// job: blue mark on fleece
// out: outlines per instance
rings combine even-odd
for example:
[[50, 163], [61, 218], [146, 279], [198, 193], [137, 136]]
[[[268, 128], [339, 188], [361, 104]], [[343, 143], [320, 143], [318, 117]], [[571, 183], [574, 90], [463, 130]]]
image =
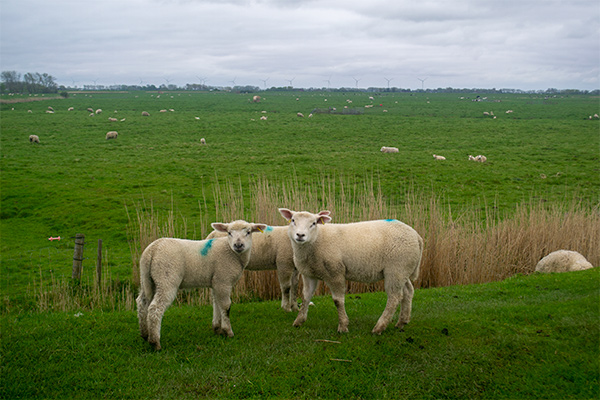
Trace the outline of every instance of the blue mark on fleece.
[[393, 219], [385, 219], [386, 222], [396, 222], [399, 220]]
[[271, 226], [267, 226], [266, 230], [265, 228], [265, 233], [267, 232], [271, 232], [273, 231], [273, 227]]
[[214, 239], [211, 239], [207, 240], [204, 246], [200, 251], [200, 253], [202, 256], [206, 256], [212, 247], [212, 246]]

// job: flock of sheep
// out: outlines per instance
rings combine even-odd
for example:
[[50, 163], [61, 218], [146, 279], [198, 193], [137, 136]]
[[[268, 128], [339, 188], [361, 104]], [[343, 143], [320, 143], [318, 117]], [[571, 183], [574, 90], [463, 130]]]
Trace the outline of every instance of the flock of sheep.
[[[386, 307], [372, 330], [372, 334], [381, 334], [392, 320], [398, 307], [400, 311], [396, 327], [401, 329], [410, 322], [414, 290], [413, 283], [418, 277], [424, 246], [423, 239], [413, 228], [395, 219], [380, 220], [341, 224], [332, 224], [329, 210], [313, 213], [280, 208], [279, 212], [289, 223], [285, 226], [271, 226], [239, 220], [229, 223], [212, 223], [213, 230], [204, 241], [169, 238], [160, 238], [148, 245], [140, 259], [140, 293], [136, 300], [140, 333], [157, 351], [161, 349], [160, 334], [163, 315], [176, 297], [178, 290], [202, 287], [210, 288], [213, 309], [212, 330], [219, 335], [234, 336], [230, 320], [231, 292], [244, 270], [277, 270], [282, 295], [281, 306], [286, 311], [299, 311], [292, 326], [299, 327], [307, 320], [309, 306], [320, 279], [330, 288], [338, 314], [338, 333], [348, 332], [349, 319], [345, 309], [346, 281], [373, 283], [383, 280], [387, 298]], [[559, 250], [543, 258], [536, 267], [537, 272], [562, 272], [593, 268], [581, 254], [571, 251]], [[296, 298], [300, 273], [303, 280], [302, 304], [299, 309]]]
[[[471, 156], [473, 155], [468, 155], [468, 160], [483, 163], [487, 161], [487, 157], [483, 155]], [[396, 147], [390, 147], [384, 146], [379, 150], [383, 153], [399, 153], [399, 149]], [[436, 160], [446, 160], [446, 157], [439, 155], [433, 154], [433, 158]]]

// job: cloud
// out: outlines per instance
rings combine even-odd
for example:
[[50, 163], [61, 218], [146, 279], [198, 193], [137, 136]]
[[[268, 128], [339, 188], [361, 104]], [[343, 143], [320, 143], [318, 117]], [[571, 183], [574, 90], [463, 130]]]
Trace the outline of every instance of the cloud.
[[211, 85], [228, 85], [235, 76], [236, 83], [263, 86], [267, 76], [269, 85], [284, 86], [291, 78], [296, 87], [323, 87], [328, 79], [333, 87], [354, 86], [357, 77], [361, 87], [387, 86], [386, 77], [399, 87], [418, 88], [421, 84], [417, 77], [428, 76], [427, 84], [436, 87], [508, 87], [530, 89], [553, 87], [588, 89], [598, 89], [600, 41], [600, 9], [594, 0], [552, 1], [519, 0], [402, 1], [378, 0], [365, 2], [293, 0], [161, 0], [99, 1], [83, 4], [79, 1], [5, 0], [2, 5], [0, 47], [2, 69], [23, 72], [47, 72], [57, 77], [60, 83], [71, 84], [73, 79], [81, 85], [95, 80], [104, 84], [121, 83], [138, 84], [141, 78], [148, 83], [163, 84], [166, 78], [179, 85], [198, 81], [198, 76], [207, 78]]

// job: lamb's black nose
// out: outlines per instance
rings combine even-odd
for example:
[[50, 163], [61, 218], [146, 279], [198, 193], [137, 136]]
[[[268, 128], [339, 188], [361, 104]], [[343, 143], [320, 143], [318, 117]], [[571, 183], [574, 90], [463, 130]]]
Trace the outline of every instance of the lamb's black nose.
[[238, 252], [242, 252], [244, 249], [244, 244], [242, 243], [234, 243], [234, 250]]
[[299, 241], [304, 241], [305, 239], [305, 234], [297, 233], [296, 236], [296, 240]]

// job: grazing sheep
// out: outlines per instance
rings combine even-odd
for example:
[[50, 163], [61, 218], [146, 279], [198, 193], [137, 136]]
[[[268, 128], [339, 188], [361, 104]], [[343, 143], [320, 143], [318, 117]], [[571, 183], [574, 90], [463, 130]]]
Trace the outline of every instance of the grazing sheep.
[[162, 109], [158, 112], [162, 113], [166, 113], [168, 111], [166, 109]]
[[483, 112], [484, 117], [485, 116], [489, 116], [490, 115], [489, 112]]
[[399, 149], [395, 147], [388, 147], [384, 146], [379, 150], [383, 153], [398, 153], [399, 151]]
[[50, 114], [54, 114], [55, 112], [51, 110], [46, 110], [46, 113]]
[[93, 111], [95, 110], [91, 108], [87, 108], [87, 111], [91, 113], [95, 112]]
[[29, 138], [30, 143], [37, 143], [39, 144], [40, 142], [39, 137], [36, 135], [30, 135]]
[[69, 106], [68, 111], [73, 111], [74, 109], [74, 107], [70, 107]]
[[261, 115], [260, 120], [267, 120], [267, 117], [266, 116], [262, 116]]
[[576, 251], [562, 250], [558, 250], [547, 255], [538, 262], [535, 269], [536, 272], [544, 273], [565, 272], [585, 270], [593, 268], [593, 265], [582, 255]]
[[106, 135], [106, 140], [111, 139], [116, 139], [118, 135], [118, 132], [114, 131], [108, 131]]
[[111, 122], [116, 122], [119, 120], [116, 118], [110, 117], [107, 119]]
[[102, 109], [97, 109], [95, 112], [95, 114], [101, 114], [102, 113]]
[[487, 157], [483, 155], [479, 155], [475, 157], [475, 161], [483, 163], [487, 161]]
[[309, 305], [319, 280], [323, 280], [332, 292], [332, 297], [337, 308], [339, 321], [338, 332], [347, 332], [349, 320], [344, 307], [346, 280], [372, 283], [384, 279], [388, 298], [386, 307], [372, 331], [375, 334], [381, 334], [392, 319], [399, 304], [401, 305], [399, 320], [395, 327], [401, 328], [410, 321], [410, 317], [414, 290], [411, 281], [418, 277], [423, 248], [423, 240], [414, 229], [397, 220], [384, 220], [342, 224], [325, 224], [332, 219], [327, 215], [297, 212], [280, 207], [280, 214], [289, 221], [288, 234], [292, 244], [294, 264], [303, 277], [303, 302], [299, 313], [293, 325], [299, 327], [306, 321]]
[[298, 112], [297, 115], [298, 117], [302, 117], [303, 119], [304, 115], [302, 113]]
[[447, 159], [443, 156], [438, 155], [434, 154], [433, 153], [433, 158], [436, 160], [445, 160]]
[[54, 112], [54, 111], [53, 107], [49, 106], [48, 105], [48, 110]]
[[150, 244], [144, 251], [140, 259], [140, 293], [136, 300], [138, 312], [140, 335], [158, 350], [161, 350], [160, 337], [161, 323], [165, 311], [174, 300], [179, 289], [187, 289], [201, 287], [211, 288], [213, 307], [213, 317], [212, 326], [215, 333], [234, 337], [229, 317], [231, 302], [230, 296], [233, 286], [237, 283], [249, 261], [252, 243], [252, 233], [267, 229], [265, 224], [254, 224], [239, 220], [228, 224], [220, 223], [211, 224], [215, 230], [228, 233], [227, 237], [198, 241], [169, 238], [160, 238]]
[[32, 113], [32, 110], [29, 110], [26, 112], [31, 113]]
[[140, 114], [143, 116], [150, 116], [150, 114], [148, 112], [144, 111]]
[[468, 156], [469, 161], [476, 161], [476, 158], [471, 155]]
[[206, 143], [206, 142], [205, 138], [201, 138], [200, 140], [200, 144], [203, 145], [207, 144]]
[[256, 103], [260, 102], [261, 98], [260, 96], [256, 95], [257, 96], [253, 96], [253, 100], [251, 100], [255, 103]]

